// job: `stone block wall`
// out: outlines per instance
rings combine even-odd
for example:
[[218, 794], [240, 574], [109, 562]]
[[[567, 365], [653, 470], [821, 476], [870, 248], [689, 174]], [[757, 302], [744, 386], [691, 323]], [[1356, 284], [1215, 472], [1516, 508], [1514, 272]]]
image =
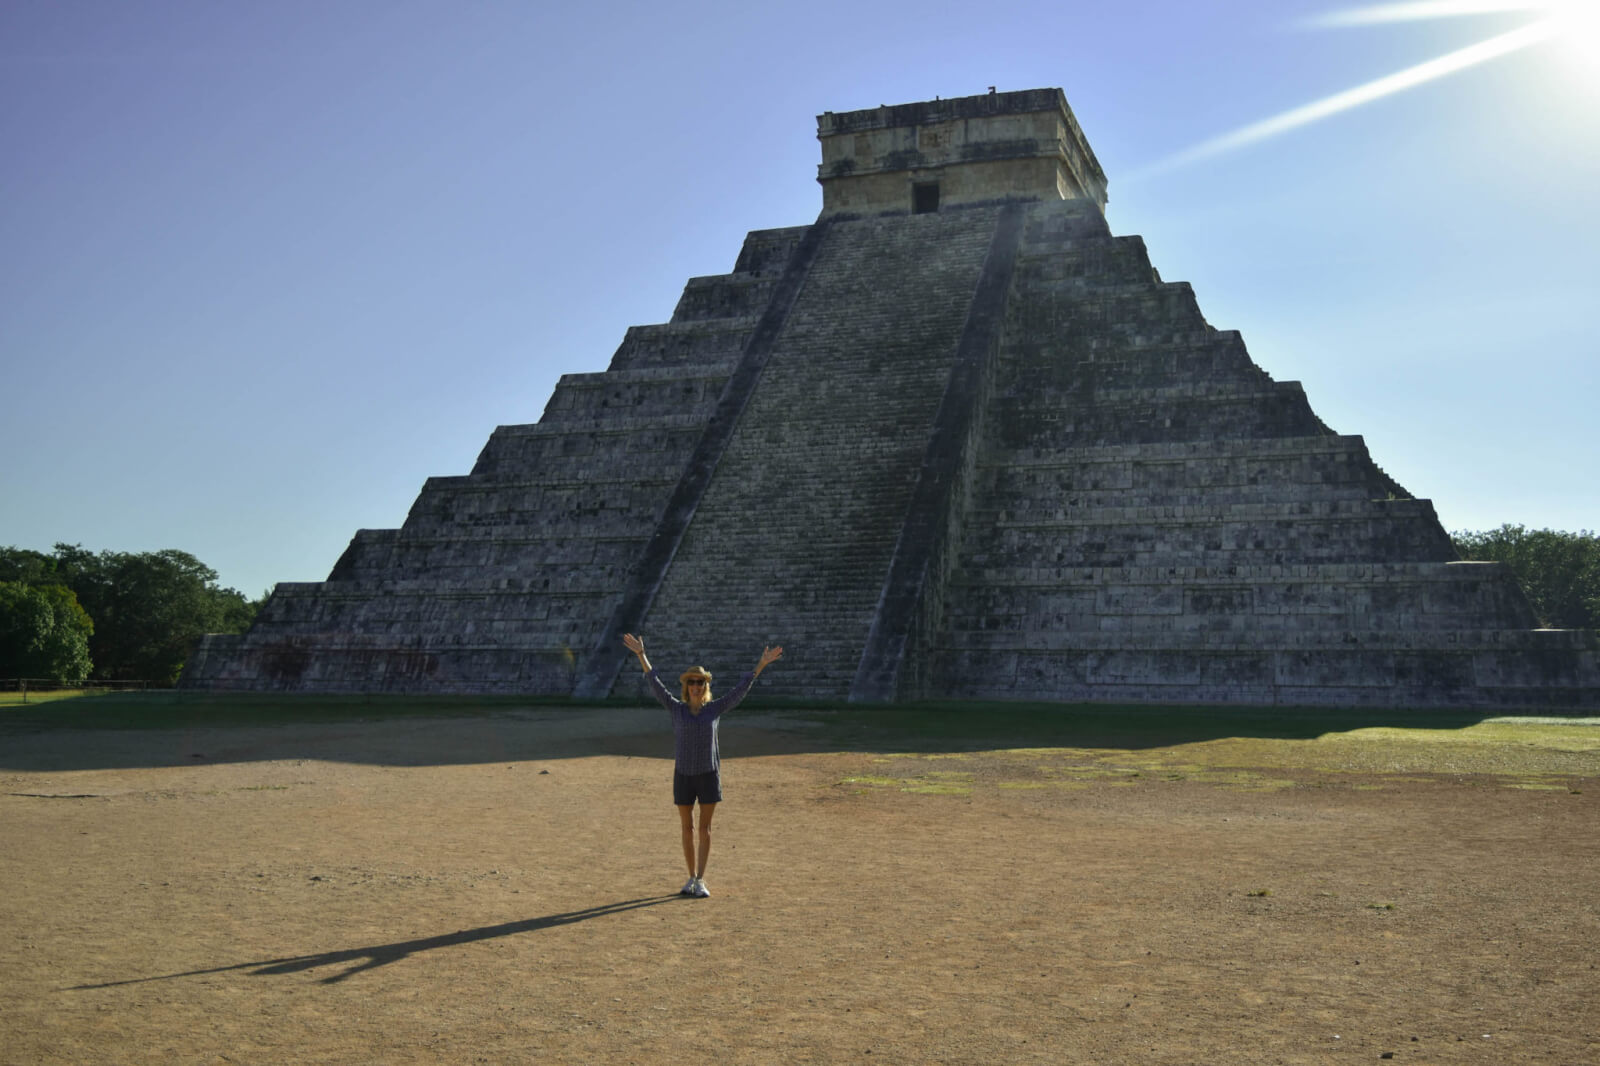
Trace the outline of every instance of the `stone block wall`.
[[1531, 611], [1507, 572], [1495, 565], [1461, 563], [1428, 501], [1414, 499], [1372, 462], [1360, 437], [1337, 435], [1315, 416], [1298, 384], [1274, 382], [1250, 360], [1237, 334], [1215, 331], [1204, 320], [1187, 285], [1162, 283], [1137, 240], [1111, 237], [1096, 213], [1067, 203], [1033, 205], [1016, 275], [963, 547], [945, 590], [944, 628], [924, 651], [932, 664], [925, 695], [1140, 701], [1154, 700], [1347, 705], [1580, 705], [1600, 696], [1592, 637], [1534, 633]]
[[628, 330], [606, 373], [565, 375], [559, 382], [539, 423], [500, 427], [491, 435], [470, 475], [429, 478], [399, 530], [359, 530], [325, 582], [280, 584], [246, 638], [211, 642], [193, 662], [185, 683], [206, 687], [361, 691], [566, 692], [639, 557], [790, 255], [806, 228], [750, 233], [732, 274], [689, 281], [671, 322]]
[[823, 157], [817, 175], [823, 189], [823, 217], [841, 213], [861, 215], [909, 211], [913, 207], [912, 186], [917, 183], [937, 183], [941, 207], [993, 202], [1004, 199], [1085, 199], [1104, 209], [1107, 179], [1060, 90], [1027, 90], [818, 115], [818, 136]]

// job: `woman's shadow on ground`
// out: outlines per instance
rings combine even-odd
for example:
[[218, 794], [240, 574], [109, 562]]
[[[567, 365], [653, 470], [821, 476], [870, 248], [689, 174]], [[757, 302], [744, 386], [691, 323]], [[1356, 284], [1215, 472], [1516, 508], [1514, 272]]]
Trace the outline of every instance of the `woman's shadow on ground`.
[[575, 911], [463, 930], [441, 935], [349, 949], [255, 961], [161, 975], [71, 986], [70, 991], [97, 989], [244, 970], [256, 976], [284, 975], [350, 963], [354, 964], [338, 973], [322, 978], [321, 983], [330, 984], [341, 982], [359, 973], [393, 963], [419, 953], [492, 939], [523, 934], [622, 913], [687, 898], [677, 894], [634, 899]]

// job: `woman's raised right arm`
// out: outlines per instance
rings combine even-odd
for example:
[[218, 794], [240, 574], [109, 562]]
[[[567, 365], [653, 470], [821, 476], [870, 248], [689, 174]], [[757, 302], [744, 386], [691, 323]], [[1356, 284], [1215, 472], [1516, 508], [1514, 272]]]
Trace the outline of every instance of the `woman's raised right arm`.
[[626, 633], [622, 635], [622, 641], [629, 651], [635, 654], [641, 666], [642, 671], [647, 674], [651, 672], [651, 666], [646, 655], [643, 640], [634, 634]]

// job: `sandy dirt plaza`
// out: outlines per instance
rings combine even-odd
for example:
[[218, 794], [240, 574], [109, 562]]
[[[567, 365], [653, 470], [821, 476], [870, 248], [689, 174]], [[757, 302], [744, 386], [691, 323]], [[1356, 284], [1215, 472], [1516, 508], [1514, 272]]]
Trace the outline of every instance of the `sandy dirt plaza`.
[[827, 713], [736, 713], [722, 729], [724, 789], [704, 900], [685, 899], [666, 717], [654, 709], [572, 711], [546, 708], [461, 717], [188, 730], [54, 731], [0, 736], [0, 1063], [1152, 1063], [1538, 1063], [1589, 1066], [1600, 1056], [1600, 726], [1490, 727], [1429, 737], [1372, 729], [1305, 739], [1227, 737], [1138, 747], [836, 744]]

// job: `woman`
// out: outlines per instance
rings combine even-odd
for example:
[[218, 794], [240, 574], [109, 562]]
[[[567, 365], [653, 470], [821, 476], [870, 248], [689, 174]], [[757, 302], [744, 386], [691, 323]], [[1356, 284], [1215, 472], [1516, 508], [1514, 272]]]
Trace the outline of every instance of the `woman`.
[[[706, 899], [710, 894], [703, 880], [711, 843], [710, 828], [717, 804], [721, 801], [718, 727], [721, 716], [742, 702], [760, 673], [784, 654], [781, 646], [765, 648], [753, 672], [745, 674], [727, 696], [712, 700], [710, 688], [712, 675], [702, 667], [696, 665], [680, 675], [680, 699], [672, 696], [648, 661], [642, 639], [632, 634], [623, 634], [623, 643], [638, 659], [654, 696], [671, 714], [675, 738], [674, 802], [680, 815], [683, 853], [690, 877], [679, 894]], [[697, 855], [693, 813], [696, 800], [700, 806]]]

